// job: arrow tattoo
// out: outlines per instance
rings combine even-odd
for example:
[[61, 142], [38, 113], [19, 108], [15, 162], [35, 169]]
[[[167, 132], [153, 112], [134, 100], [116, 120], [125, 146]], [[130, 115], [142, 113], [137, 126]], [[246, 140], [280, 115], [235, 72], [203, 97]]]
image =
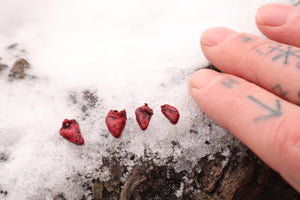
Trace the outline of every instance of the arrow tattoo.
[[248, 100], [249, 99], [257, 104], [261, 107], [270, 112], [269, 113], [269, 114], [259, 117], [255, 118], [254, 121], [258, 121], [267, 119], [269, 118], [281, 116], [282, 114], [280, 101], [277, 98], [276, 103], [276, 107], [275, 109], [271, 108], [254, 97], [252, 96], [248, 96]]

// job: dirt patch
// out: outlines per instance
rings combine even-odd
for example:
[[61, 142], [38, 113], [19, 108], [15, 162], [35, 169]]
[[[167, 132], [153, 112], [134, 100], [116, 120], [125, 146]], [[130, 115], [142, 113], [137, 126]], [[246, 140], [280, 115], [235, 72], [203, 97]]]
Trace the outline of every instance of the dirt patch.
[[78, 199], [87, 199], [91, 198], [95, 200], [110, 199], [115, 200], [119, 199], [126, 200], [174, 199], [183, 200], [193, 199], [198, 200], [220, 199], [224, 200], [236, 200], [240, 199], [253, 200], [285, 200], [283, 199], [293, 200], [300, 199], [300, 195], [292, 188], [275, 172], [258, 159], [252, 152], [248, 151], [246, 155], [242, 156], [233, 150], [232, 155], [228, 158], [219, 153], [201, 158], [196, 166], [189, 172], [185, 171], [177, 172], [168, 164], [159, 166], [150, 161], [141, 162], [128, 170], [128, 167], [121, 164], [118, 159], [110, 158], [104, 158], [103, 166], [101, 168], [107, 167], [111, 175], [111, 179], [104, 181], [97, 179], [93, 179], [87, 184], [85, 188], [90, 191], [89, 196], [84, 196]]

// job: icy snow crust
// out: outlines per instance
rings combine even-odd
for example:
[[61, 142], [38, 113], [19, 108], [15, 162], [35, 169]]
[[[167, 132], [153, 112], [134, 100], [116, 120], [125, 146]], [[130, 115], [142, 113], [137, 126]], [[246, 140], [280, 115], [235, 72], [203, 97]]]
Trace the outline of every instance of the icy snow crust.
[[[78, 175], [92, 174], [102, 164], [102, 157], [118, 156], [125, 165], [133, 166], [136, 160], [130, 160], [129, 155], [135, 155], [135, 158], [150, 159], [144, 155], [155, 155], [155, 162], [163, 164], [166, 158], [173, 156], [177, 163], [174, 167], [178, 170], [189, 170], [197, 160], [205, 155], [219, 151], [229, 145], [237, 145], [237, 141], [227, 132], [210, 121], [195, 104], [189, 95], [187, 85], [190, 75], [196, 70], [208, 64], [200, 50], [199, 41], [201, 32], [212, 26], [226, 26], [242, 31], [260, 35], [255, 25], [254, 18], [256, 7], [267, 2], [293, 3], [288, 0], [275, 1], [259, 0], [244, 1], [236, 0], [227, 1], [219, 0], [205, 1], [193, 0], [189, 1], [157, 0], [102, 1], [94, 0], [50, 0], [46, 1], [32, 0], [23, 1], [15, 0], [2, 0], [0, 10], [0, 50], [1, 62], [11, 66], [17, 57], [23, 57], [30, 62], [32, 68], [26, 72], [37, 78], [14, 81], [8, 81], [9, 70], [1, 71], [0, 76], [1, 93], [0, 98], [0, 154], [6, 155], [7, 159], [0, 162], [0, 190], [8, 192], [7, 197], [0, 193], [0, 199], [14, 200], [31, 199], [51, 199], [62, 191], [68, 199], [79, 197], [83, 192]], [[126, 109], [128, 120], [121, 138], [116, 139], [111, 136], [105, 125], [105, 117], [110, 109]], [[84, 146], [77, 146], [63, 139], [58, 132], [64, 118], [78, 120], [85, 142]], [[135, 120], [134, 109], [147, 103], [155, 111], [147, 131], [142, 131]], [[160, 113], [160, 105], [166, 103], [173, 105], [180, 111], [181, 116], [177, 125], [173, 125]], [[91, 103], [85, 96], [86, 91], [91, 92], [97, 101]], [[109, 179], [109, 175], [104, 171], [95, 175], [102, 179]], [[7, 46], [16, 42], [20, 45], [8, 51]]]

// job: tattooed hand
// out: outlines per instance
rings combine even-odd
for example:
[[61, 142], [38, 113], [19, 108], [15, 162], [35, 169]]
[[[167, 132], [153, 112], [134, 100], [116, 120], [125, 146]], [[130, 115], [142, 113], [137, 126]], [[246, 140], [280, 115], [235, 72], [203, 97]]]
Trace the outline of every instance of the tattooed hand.
[[270, 39], [265, 39], [249, 34], [239, 33], [229, 29], [219, 27], [210, 29], [204, 32], [201, 38], [201, 46], [204, 54], [211, 63], [224, 73], [221, 73], [207, 69], [203, 69], [195, 73], [190, 79], [189, 88], [194, 99], [205, 113], [223, 127], [227, 129], [246, 145], [293, 186], [300, 193], [300, 74], [300, 8], [278, 4], [266, 4], [258, 9], [256, 16], [256, 23], [261, 32]]

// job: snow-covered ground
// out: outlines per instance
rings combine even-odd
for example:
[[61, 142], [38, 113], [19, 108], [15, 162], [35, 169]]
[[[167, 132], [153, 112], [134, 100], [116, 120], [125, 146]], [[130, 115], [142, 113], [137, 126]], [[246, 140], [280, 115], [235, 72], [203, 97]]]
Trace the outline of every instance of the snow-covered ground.
[[[67, 198], [75, 198], [82, 195], [81, 185], [71, 180], [74, 175], [91, 173], [101, 165], [103, 156], [110, 157], [113, 153], [120, 155], [126, 165], [133, 165], [135, 161], [126, 158], [127, 154], [132, 154], [144, 158], [144, 151], [157, 152], [156, 162], [163, 163], [165, 158], [172, 156], [178, 160], [177, 170], [190, 169], [196, 159], [218, 151], [229, 144], [236, 142], [225, 130], [211, 123], [195, 104], [189, 95], [187, 85], [189, 77], [195, 70], [208, 64], [200, 50], [199, 41], [201, 33], [206, 29], [213, 26], [227, 26], [240, 31], [261, 35], [255, 25], [254, 18], [256, 9], [265, 2], [278, 2], [293, 4], [293, 0], [200, 0], [181, 1], [167, 0], [126, 0], [43, 0], [0, 0], [0, 62], [11, 66], [19, 56], [28, 60], [32, 67], [25, 73], [37, 78], [31, 79], [8, 81], [9, 68], [0, 73], [0, 153], [5, 159], [0, 160], [0, 199], [14, 200], [31, 199], [29, 200], [52, 199], [58, 192], [64, 192]], [[121, 138], [115, 139], [108, 131], [105, 124], [105, 117], [110, 109], [127, 109], [127, 124]], [[86, 143], [82, 146], [77, 146], [63, 139], [58, 133], [64, 118], [77, 120]], [[146, 102], [155, 111], [147, 131], [142, 131], [136, 122], [134, 112], [137, 107], [141, 106]], [[182, 116], [177, 125], [170, 124], [160, 111], [160, 105], [167, 103], [176, 106]], [[5, 48], [13, 43], [19, 43], [13, 50]], [[108, 175], [104, 171], [100, 178], [105, 179]], [[174, 149], [172, 141], [181, 144]], [[87, 94], [91, 94], [93, 101], [89, 98]], [[210, 141], [210, 146], [204, 143]]]

